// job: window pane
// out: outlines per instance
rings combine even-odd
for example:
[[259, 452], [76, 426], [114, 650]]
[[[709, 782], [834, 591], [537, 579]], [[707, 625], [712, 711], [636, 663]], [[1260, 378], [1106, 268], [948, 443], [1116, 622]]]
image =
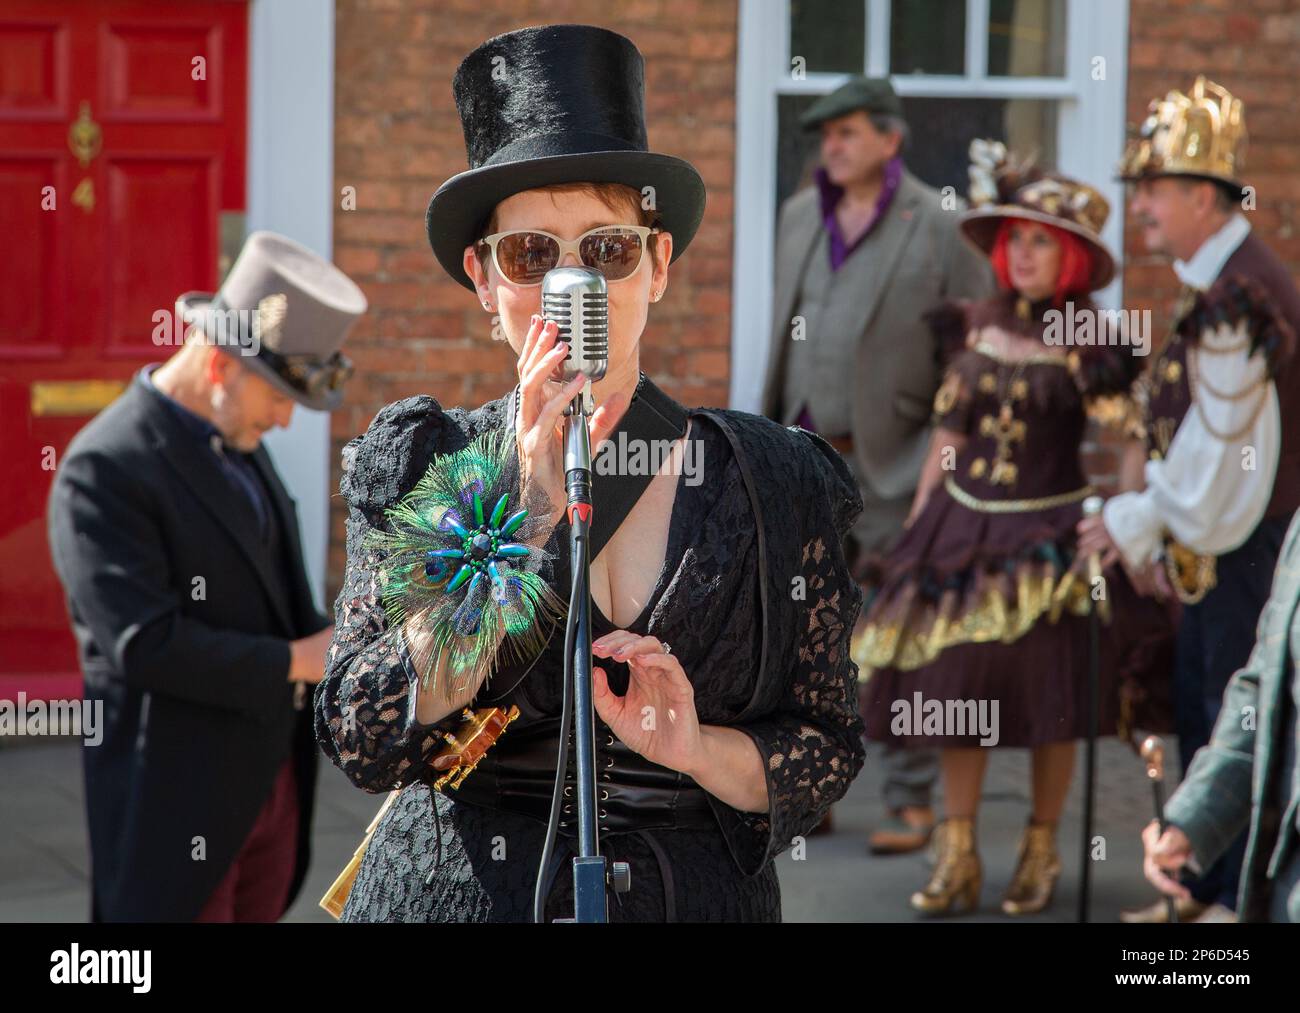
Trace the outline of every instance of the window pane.
[[820, 143], [820, 131], [803, 132], [799, 123], [799, 116], [820, 96], [792, 95], [779, 95], [778, 100], [778, 130], [776, 159], [777, 181], [777, 208], [786, 198], [812, 181], [812, 173], [818, 164]]
[[904, 114], [911, 130], [912, 144], [905, 158], [909, 168], [919, 178], [935, 187], [951, 185], [964, 197], [968, 188], [969, 145], [972, 138], [981, 137], [1004, 141], [1013, 152], [1022, 158], [1037, 153], [1036, 164], [1048, 169], [1056, 169], [1057, 100], [990, 98], [986, 99], [922, 98], [903, 99]]
[[[903, 157], [908, 169], [919, 178], [937, 189], [950, 184], [964, 198], [968, 189], [969, 143], [975, 136], [1003, 140], [1021, 158], [1038, 151], [1037, 163], [1047, 169], [1056, 169], [1057, 100], [939, 98], [903, 98], [903, 109], [910, 128], [911, 142]], [[801, 132], [798, 118], [816, 96], [778, 96], [777, 188], [776, 195], [777, 208], [791, 194], [812, 182], [813, 172], [819, 163], [820, 132]], [[1089, 180], [1092, 186], [1105, 181]]]
[[892, 0], [890, 30], [890, 74], [929, 74], [960, 75], [965, 73], [966, 0]]
[[863, 73], [865, 66], [865, 0], [790, 0], [790, 58], [803, 57], [806, 72]]
[[1066, 0], [991, 0], [988, 33], [988, 72], [990, 76], [1026, 76], [1063, 77], [1065, 73], [1065, 38]]

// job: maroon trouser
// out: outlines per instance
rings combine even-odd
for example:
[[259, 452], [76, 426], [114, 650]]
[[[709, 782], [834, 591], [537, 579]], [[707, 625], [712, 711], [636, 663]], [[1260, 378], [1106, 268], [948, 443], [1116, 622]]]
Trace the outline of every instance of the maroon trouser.
[[292, 755], [281, 767], [271, 791], [250, 832], [227, 872], [196, 919], [197, 922], [274, 922], [279, 918], [286, 901], [296, 865], [299, 811]]

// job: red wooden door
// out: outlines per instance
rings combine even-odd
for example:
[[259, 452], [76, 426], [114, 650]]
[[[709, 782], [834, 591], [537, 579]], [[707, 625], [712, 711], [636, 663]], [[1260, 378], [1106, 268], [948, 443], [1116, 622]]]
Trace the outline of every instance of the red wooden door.
[[167, 358], [173, 348], [155, 343], [156, 312], [171, 311], [176, 296], [189, 289], [212, 289], [218, 280], [220, 212], [244, 209], [248, 7], [240, 0], [165, 3], [116, 0], [6, 0], [0, 8], [0, 463], [0, 697], [77, 697], [81, 681], [61, 590], [48, 555], [44, 511], [51, 479], [68, 441], [144, 363]]

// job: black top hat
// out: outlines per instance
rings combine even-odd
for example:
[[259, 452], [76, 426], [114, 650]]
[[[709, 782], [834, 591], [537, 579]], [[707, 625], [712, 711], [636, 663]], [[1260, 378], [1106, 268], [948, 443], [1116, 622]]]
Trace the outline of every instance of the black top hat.
[[688, 246], [700, 224], [706, 200], [703, 181], [692, 164], [676, 157], [648, 151], [644, 112], [644, 61], [630, 39], [604, 28], [566, 23], [517, 30], [488, 39], [462, 61], [453, 79], [453, 92], [462, 122], [470, 168], [443, 183], [430, 201], [426, 215], [427, 236], [439, 261], [452, 278], [473, 291], [473, 284], [463, 269], [463, 249], [477, 240], [496, 205], [517, 192], [557, 183], [572, 182], [623, 183], [642, 193], [650, 186], [663, 228], [672, 234], [674, 262]]

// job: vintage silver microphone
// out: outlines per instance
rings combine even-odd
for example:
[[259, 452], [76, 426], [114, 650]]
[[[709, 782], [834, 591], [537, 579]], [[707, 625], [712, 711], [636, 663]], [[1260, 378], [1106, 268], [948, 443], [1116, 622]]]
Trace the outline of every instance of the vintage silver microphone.
[[569, 719], [573, 720], [578, 826], [577, 853], [573, 859], [574, 916], [566, 921], [607, 923], [608, 919], [607, 881], [618, 893], [630, 888], [630, 871], [627, 863], [615, 862], [607, 877], [606, 860], [600, 853], [597, 830], [594, 694], [592, 676], [589, 552], [593, 506], [589, 419], [594, 410], [591, 383], [604, 378], [608, 365], [608, 296], [605, 275], [591, 268], [561, 266], [548, 271], [542, 280], [542, 316], [557, 323], [557, 341], [566, 341], [570, 348], [562, 367], [564, 383], [581, 374], [587, 381], [566, 409], [564, 427], [564, 463], [570, 533], [572, 583], [565, 641], [565, 688], [554, 794], [534, 899], [534, 919], [541, 922], [547, 898], [541, 895], [553, 849], [567, 765]]
[[581, 373], [590, 381], [603, 380], [608, 364], [608, 299], [606, 278], [600, 272], [590, 268], [564, 266], [554, 268], [545, 274], [542, 283], [542, 314], [545, 319], [556, 321], [558, 329], [557, 340], [569, 343], [570, 351], [563, 364], [564, 378], [566, 382]]
[[560, 266], [547, 271], [542, 280], [542, 316], [557, 323], [557, 341], [568, 342], [569, 351], [562, 364], [563, 382], [567, 383], [578, 375], [584, 376], [587, 382], [565, 411], [564, 438], [564, 465], [568, 495], [568, 512], [572, 523], [574, 513], [585, 514], [583, 520], [589, 527], [591, 510], [591, 452], [588, 421], [594, 410], [591, 383], [604, 378], [608, 365], [608, 296], [606, 279], [601, 272], [588, 267]]

